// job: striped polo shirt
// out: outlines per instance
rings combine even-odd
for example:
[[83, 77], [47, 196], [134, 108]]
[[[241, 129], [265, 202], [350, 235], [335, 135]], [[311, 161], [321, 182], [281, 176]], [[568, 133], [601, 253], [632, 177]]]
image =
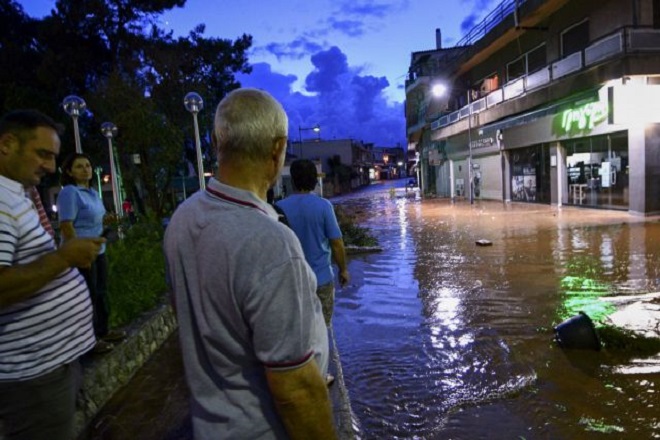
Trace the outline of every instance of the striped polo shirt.
[[[0, 381], [26, 380], [40, 376], [76, 359], [94, 346], [95, 340], [92, 324], [92, 308], [87, 287], [77, 268], [69, 268], [62, 272], [28, 299], [0, 309]], [[15, 266], [27, 264], [55, 250], [55, 240], [41, 226], [36, 208], [26, 196], [23, 185], [0, 175], [0, 266]]]

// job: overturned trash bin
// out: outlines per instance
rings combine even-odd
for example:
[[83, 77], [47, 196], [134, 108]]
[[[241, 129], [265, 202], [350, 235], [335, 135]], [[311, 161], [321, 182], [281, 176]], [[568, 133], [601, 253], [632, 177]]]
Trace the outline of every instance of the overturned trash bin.
[[601, 350], [601, 344], [592, 321], [584, 312], [580, 311], [579, 314], [568, 319], [554, 327], [555, 339], [560, 347], [568, 349]]

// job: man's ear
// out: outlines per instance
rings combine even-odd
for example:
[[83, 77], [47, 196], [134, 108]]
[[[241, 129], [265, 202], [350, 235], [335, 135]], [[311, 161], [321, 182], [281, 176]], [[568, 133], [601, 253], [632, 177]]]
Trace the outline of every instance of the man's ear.
[[4, 133], [0, 138], [0, 153], [5, 154], [9, 154], [13, 148], [17, 145], [18, 141], [17, 137], [11, 133]]
[[279, 161], [280, 158], [286, 148], [287, 144], [287, 138], [285, 137], [277, 137], [273, 143], [273, 147], [272, 151], [273, 159]]

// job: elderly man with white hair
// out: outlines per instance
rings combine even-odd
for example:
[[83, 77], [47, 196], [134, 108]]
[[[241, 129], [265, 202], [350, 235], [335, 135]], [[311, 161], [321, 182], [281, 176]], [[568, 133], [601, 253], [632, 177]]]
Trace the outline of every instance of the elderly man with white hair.
[[213, 135], [218, 154], [219, 167], [217, 176], [209, 181], [207, 189], [199, 192], [182, 204], [173, 215], [166, 232], [165, 245], [169, 283], [173, 292], [187, 381], [190, 389], [194, 436], [198, 439], [323, 439], [336, 438], [329, 395], [324, 378], [327, 371], [329, 347], [321, 306], [316, 294], [316, 277], [306, 262], [300, 243], [292, 231], [278, 221], [277, 213], [267, 202], [267, 192], [279, 175], [284, 162], [287, 141], [288, 119], [281, 105], [268, 93], [254, 89], [238, 89], [228, 94], [217, 107]]

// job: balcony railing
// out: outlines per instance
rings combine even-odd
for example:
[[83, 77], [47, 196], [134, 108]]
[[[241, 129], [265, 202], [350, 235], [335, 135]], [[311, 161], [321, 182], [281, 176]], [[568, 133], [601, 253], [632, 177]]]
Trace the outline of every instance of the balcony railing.
[[537, 71], [506, 83], [500, 88], [489, 93], [486, 97], [471, 103], [471, 110], [467, 105], [458, 110], [443, 116], [432, 122], [431, 129], [437, 129], [450, 125], [468, 116], [493, 107], [501, 103], [521, 96], [528, 92], [551, 83], [563, 77], [574, 73], [613, 57], [626, 53], [632, 53], [649, 51], [660, 52], [660, 30], [648, 28], [623, 28], [596, 41], [582, 51], [576, 52]]

